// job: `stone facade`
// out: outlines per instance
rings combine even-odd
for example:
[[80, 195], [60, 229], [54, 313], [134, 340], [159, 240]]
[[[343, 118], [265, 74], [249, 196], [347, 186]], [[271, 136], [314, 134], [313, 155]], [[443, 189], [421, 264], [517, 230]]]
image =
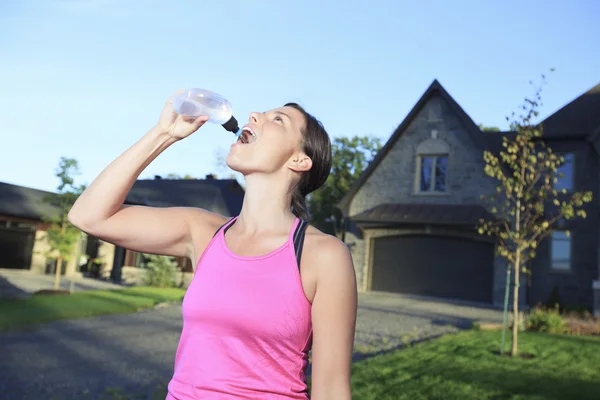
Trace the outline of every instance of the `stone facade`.
[[45, 240], [46, 232], [42, 230], [36, 230], [35, 235], [35, 240], [33, 248], [31, 263], [30, 269], [35, 272], [43, 275], [46, 271], [46, 267], [47, 259], [46, 255], [49, 250], [49, 247]]
[[[481, 201], [481, 195], [495, 193], [496, 182], [485, 175], [483, 155], [484, 147], [474, 139], [473, 134], [464, 123], [464, 116], [459, 115], [445, 97], [434, 92], [407, 124], [389, 150], [354, 194], [347, 206], [347, 214], [350, 220], [345, 240], [351, 250], [355, 266], [359, 290], [370, 291], [371, 259], [370, 245], [373, 238], [411, 233], [401, 228], [387, 229], [359, 228], [351, 221], [352, 217], [385, 203], [452, 204], [486, 204]], [[536, 258], [531, 264], [533, 276], [521, 275], [520, 299], [522, 305], [547, 302], [554, 289], [558, 290], [561, 300], [566, 304], [590, 307], [595, 303], [600, 311], [600, 289], [596, 289], [596, 299], [592, 283], [600, 278], [600, 226], [597, 219], [600, 214], [600, 165], [598, 161], [598, 151], [585, 140], [547, 142], [555, 152], [571, 152], [575, 154], [574, 185], [576, 191], [591, 190], [596, 200], [587, 208], [588, 218], [571, 222], [566, 227], [572, 231], [571, 272], [557, 272], [551, 269], [551, 251], [548, 239], [541, 244]], [[436, 154], [443, 153], [448, 155], [445, 193], [424, 193], [418, 192], [419, 172], [419, 154]], [[493, 266], [494, 272], [493, 302], [497, 307], [503, 304], [506, 278], [506, 261], [498, 256]], [[421, 233], [439, 233], [439, 228], [422, 226]], [[453, 235], [452, 229], [448, 226], [443, 235]], [[476, 132], [481, 135], [493, 135], [494, 133]], [[473, 232], [472, 239], [476, 239], [477, 233]]]
[[[47, 270], [47, 266], [49, 255], [49, 246], [45, 238], [46, 234], [43, 224], [39, 224], [38, 228], [35, 232], [35, 238], [30, 266], [30, 270], [40, 274], [45, 274]], [[64, 277], [76, 277], [80, 275], [76, 268], [77, 264], [76, 258], [78, 254], [76, 245], [69, 260], [63, 264], [62, 268]]]
[[[482, 151], [478, 149], [464, 126], [440, 96], [434, 96], [424, 106], [371, 175], [354, 196], [349, 209], [349, 216], [355, 215], [383, 203], [426, 203], [449, 204], [480, 204], [480, 194], [493, 192], [495, 186], [483, 173], [484, 163]], [[415, 192], [415, 180], [417, 176], [417, 148], [424, 143], [432, 143], [432, 139], [445, 143], [449, 150], [447, 171], [447, 192], [442, 194], [423, 194]]]
[[[424, 105], [395, 143], [385, 157], [355, 194], [349, 206], [349, 215], [353, 216], [384, 203], [469, 204], [481, 204], [481, 195], [493, 193], [495, 185], [483, 172], [484, 165], [483, 152], [473, 140], [460, 118], [451, 109], [445, 99], [438, 95], [433, 95]], [[370, 250], [371, 240], [377, 237], [415, 233], [414, 230], [398, 229], [366, 229], [362, 232], [353, 226], [346, 235], [345, 240], [352, 252], [359, 288], [362, 292], [370, 290], [371, 261], [372, 257]], [[448, 154], [446, 193], [425, 193], [418, 192], [419, 173], [418, 154], [438, 154], [442, 152]], [[506, 269], [501, 259], [497, 258], [494, 267], [494, 277], [493, 300], [494, 304], [501, 304], [503, 300]], [[422, 227], [417, 233], [430, 234], [440, 233], [440, 228], [432, 227]], [[464, 235], [446, 227], [441, 229], [444, 235]], [[474, 230], [468, 239], [483, 240]]]

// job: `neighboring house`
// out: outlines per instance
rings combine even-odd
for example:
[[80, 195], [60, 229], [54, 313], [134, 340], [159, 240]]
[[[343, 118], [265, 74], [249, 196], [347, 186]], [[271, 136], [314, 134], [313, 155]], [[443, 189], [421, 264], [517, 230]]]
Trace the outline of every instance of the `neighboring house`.
[[[55, 216], [56, 209], [45, 201], [46, 197], [55, 195], [53, 193], [6, 183], [0, 182], [0, 268], [23, 269], [30, 269], [40, 273], [47, 273], [51, 267], [46, 258], [48, 247], [43, 239], [47, 226], [42, 222], [43, 216]], [[74, 265], [70, 263], [64, 270], [72, 270]]]
[[[345, 240], [352, 252], [360, 291], [383, 291], [445, 298], [499, 306], [503, 304], [506, 276], [505, 260], [495, 256], [495, 240], [478, 234], [476, 227], [480, 217], [492, 217], [479, 197], [495, 192], [496, 182], [484, 174], [483, 152], [487, 150], [498, 153], [502, 144], [502, 136], [514, 134], [509, 132], [482, 132], [437, 80], [431, 84], [340, 204], [346, 220]], [[545, 132], [544, 139], [553, 150], [564, 154], [567, 161], [560, 169], [567, 176], [558, 183], [568, 190], [593, 191], [594, 201], [587, 208], [588, 218], [559, 225], [550, 238], [542, 244], [532, 265], [533, 276], [523, 282], [521, 300], [529, 305], [548, 301], [556, 292], [565, 304], [583, 306], [600, 311], [600, 298], [594, 301], [593, 286], [599, 285], [600, 257], [599, 211], [600, 203], [600, 84], [562, 108], [543, 121]], [[570, 229], [572, 233], [568, 238], [563, 229]]]
[[[204, 180], [186, 179], [180, 180], [162, 179], [157, 175], [154, 180], [137, 180], [126, 199], [125, 204], [158, 207], [180, 206], [189, 207], [197, 207], [229, 217], [237, 215], [241, 210], [244, 194], [244, 190], [235, 179], [217, 179], [208, 174]], [[103, 276], [117, 282], [130, 283], [140, 283], [139, 272], [144, 263], [144, 255], [133, 251], [101, 242], [100, 247], [88, 246], [88, 254], [96, 256], [104, 261]], [[193, 269], [189, 260], [183, 258], [176, 260], [184, 273], [192, 273]]]
[[[43, 216], [56, 211], [42, 200], [52, 193], [4, 183], [0, 183], [0, 268], [30, 269], [40, 273], [49, 273], [50, 268], [44, 254], [46, 248], [43, 239], [45, 226], [41, 221]], [[244, 190], [235, 179], [220, 180], [209, 175], [203, 180], [192, 179], [178, 180], [162, 179], [158, 176], [153, 180], [137, 180], [126, 198], [125, 204], [160, 207], [179, 206], [199, 207], [226, 216], [234, 216], [240, 212], [243, 200]], [[78, 273], [88, 258], [97, 259], [103, 264], [100, 272], [101, 276], [119, 282], [134, 283], [139, 281], [139, 271], [143, 264], [143, 255], [99, 240], [88, 236], [74, 252], [74, 257], [68, 264], [64, 274], [69, 275]], [[178, 262], [185, 272], [192, 272], [192, 267], [187, 260], [181, 258]]]

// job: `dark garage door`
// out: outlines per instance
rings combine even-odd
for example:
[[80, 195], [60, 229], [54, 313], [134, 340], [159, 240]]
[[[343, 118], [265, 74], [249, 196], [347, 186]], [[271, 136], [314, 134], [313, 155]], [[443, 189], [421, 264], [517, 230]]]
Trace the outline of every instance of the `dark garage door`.
[[0, 227], [0, 268], [29, 269], [31, 261], [35, 237], [35, 232], [33, 228], [12, 228]]
[[373, 251], [372, 290], [427, 296], [450, 298], [469, 301], [491, 303], [492, 297], [494, 247], [491, 243], [441, 236], [397, 236], [374, 239]]

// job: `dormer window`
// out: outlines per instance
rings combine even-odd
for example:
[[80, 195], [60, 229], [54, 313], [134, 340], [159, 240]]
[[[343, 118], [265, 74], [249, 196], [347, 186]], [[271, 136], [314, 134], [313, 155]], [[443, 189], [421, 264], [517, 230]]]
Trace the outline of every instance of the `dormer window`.
[[415, 192], [421, 194], [426, 194], [447, 193], [447, 172], [449, 151], [449, 147], [446, 142], [437, 138], [437, 135], [432, 133], [433, 138], [420, 143], [417, 149], [417, 163], [415, 185]]

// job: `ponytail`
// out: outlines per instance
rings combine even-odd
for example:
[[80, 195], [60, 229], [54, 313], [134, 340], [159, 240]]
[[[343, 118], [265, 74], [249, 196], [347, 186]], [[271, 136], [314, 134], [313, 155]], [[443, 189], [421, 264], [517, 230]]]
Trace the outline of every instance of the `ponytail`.
[[302, 131], [302, 150], [312, 161], [312, 167], [303, 173], [292, 192], [291, 206], [291, 210], [294, 215], [300, 219], [309, 222], [310, 216], [305, 197], [325, 184], [330, 174], [332, 163], [332, 147], [331, 142], [327, 133], [320, 122], [313, 116], [305, 111], [302, 107], [295, 103], [288, 103], [284, 106], [294, 108], [302, 113], [305, 119], [305, 125]]
[[293, 214], [300, 219], [308, 222], [310, 217], [307, 205], [306, 204], [305, 196], [301, 193], [298, 187], [293, 191], [291, 205]]

